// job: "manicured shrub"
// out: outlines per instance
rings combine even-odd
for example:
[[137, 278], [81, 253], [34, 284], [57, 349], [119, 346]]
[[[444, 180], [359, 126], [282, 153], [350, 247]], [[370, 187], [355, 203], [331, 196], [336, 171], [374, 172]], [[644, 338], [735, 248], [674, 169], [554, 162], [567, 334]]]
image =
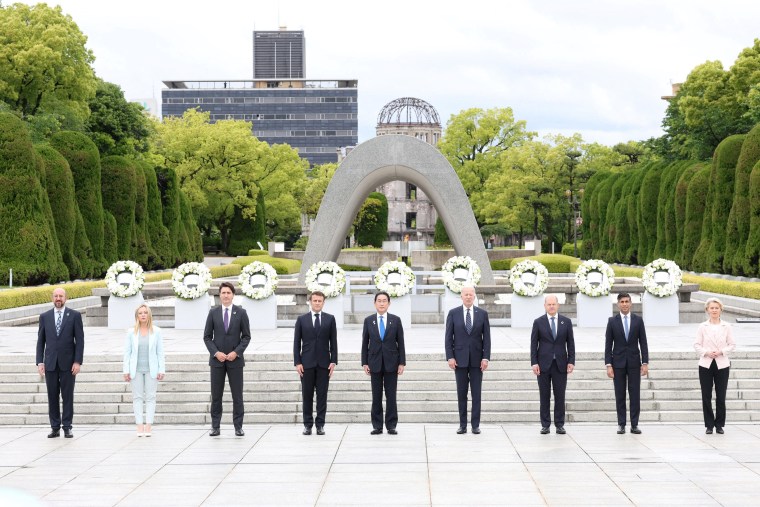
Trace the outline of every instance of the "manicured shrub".
[[[698, 171], [704, 168], [706, 164], [700, 163], [692, 163], [685, 167], [678, 179], [675, 196], [674, 208], [676, 227], [676, 243], [673, 252], [668, 253], [667, 258], [677, 260], [683, 263], [684, 255], [683, 248], [684, 236], [684, 232], [686, 225], [686, 214], [687, 196], [689, 184]], [[693, 255], [693, 251], [689, 256]]]
[[116, 218], [109, 212], [105, 210], [103, 214], [104, 234], [103, 252], [108, 265], [119, 260], [118, 248], [117, 227]]
[[[181, 265], [179, 246], [181, 230], [180, 192], [176, 174], [172, 169], [164, 167], [156, 167], [157, 182], [161, 197], [162, 211], [162, 220], [169, 233], [169, 242], [171, 249], [169, 258], [174, 260], [174, 265]], [[183, 244], [186, 244], [186, 232]]]
[[657, 234], [652, 256], [653, 259], [667, 257], [668, 244], [675, 244], [676, 240], [675, 235], [675, 215], [674, 211], [675, 191], [676, 184], [682, 168], [690, 162], [681, 162], [671, 163], [663, 167], [660, 182], [660, 188], [657, 206]]
[[599, 185], [598, 190], [598, 211], [599, 209], [598, 222], [599, 238], [598, 247], [593, 256], [605, 258], [610, 248], [607, 218], [608, 214], [607, 211], [611, 196], [611, 190], [616, 178], [608, 178]]
[[381, 247], [383, 241], [387, 238], [388, 224], [388, 203], [385, 195], [378, 192], [372, 192], [365, 201], [356, 218], [354, 223], [356, 240], [359, 245]]
[[184, 235], [187, 239], [187, 249], [185, 257], [181, 262], [193, 261], [202, 262], [203, 258], [203, 251], [200, 231], [193, 216], [191, 205], [189, 200], [185, 194], [180, 191], [180, 206], [182, 225], [184, 231]]
[[254, 261], [259, 261], [271, 264], [278, 274], [290, 274], [299, 273], [301, 268], [301, 261], [293, 259], [276, 258], [266, 255], [260, 255], [254, 256], [239, 257], [232, 262], [243, 267], [244, 267]]
[[643, 170], [643, 177], [641, 181], [638, 208], [638, 225], [639, 247], [637, 258], [638, 264], [646, 264], [653, 260], [653, 252], [656, 241], [657, 229], [657, 208], [660, 189], [660, 179], [664, 163], [654, 163], [648, 165]]
[[438, 217], [435, 224], [434, 241], [434, 245], [439, 246], [446, 246], [451, 245], [451, 241], [443, 223], [440, 217]]
[[760, 274], [760, 268], [758, 265], [760, 262], [760, 161], [755, 164], [750, 175], [750, 191], [749, 195], [750, 207], [750, 224], [749, 233], [745, 250], [745, 260], [744, 269], [747, 274], [753, 276]]
[[145, 174], [141, 166], [141, 161], [130, 160], [134, 168], [135, 188], [135, 201], [134, 224], [131, 247], [131, 259], [138, 263], [145, 269], [155, 269], [154, 264], [150, 263], [150, 259], [155, 259], [155, 254], [151, 245], [148, 230], [147, 190]]
[[147, 195], [147, 214], [148, 220], [147, 224], [149, 241], [152, 246], [152, 253], [154, 257], [148, 259], [148, 265], [154, 269], [161, 269], [171, 267], [175, 265], [176, 259], [173, 254], [174, 249], [170, 241], [169, 231], [163, 223], [163, 213], [161, 201], [161, 194], [158, 185], [156, 172], [152, 164], [145, 161], [140, 161], [138, 165], [142, 170], [145, 176]]
[[131, 161], [121, 156], [110, 156], [102, 159], [101, 163], [102, 179], [101, 184], [104, 209], [111, 213], [116, 221], [117, 252], [119, 259], [130, 259], [132, 253], [132, 238], [135, 225], [135, 214], [136, 186], [135, 168]]
[[595, 256], [599, 246], [600, 223], [599, 208], [599, 187], [605, 180], [612, 177], [612, 173], [605, 171], [599, 171], [592, 176], [587, 182], [585, 188], [585, 192], [581, 202], [581, 212], [583, 219], [581, 228], [583, 240], [583, 247], [582, 258], [591, 258]]
[[682, 252], [681, 257], [677, 262], [681, 267], [687, 269], [695, 269], [694, 257], [701, 240], [705, 213], [705, 208], [707, 203], [708, 191], [711, 170], [710, 166], [706, 165], [694, 174], [688, 185], [687, 193]]
[[[569, 243], [565, 243], [562, 248], [561, 253], [563, 255], [572, 256], [570, 257], [575, 257], [575, 245], [574, 241]], [[580, 256], [583, 249], [583, 240], [577, 240], [578, 255]]]
[[267, 243], [266, 232], [266, 213], [264, 201], [263, 192], [259, 192], [256, 205], [256, 216], [253, 218], [243, 218], [242, 211], [236, 207], [230, 227], [230, 235], [226, 252], [228, 255], [235, 256], [246, 255], [247, 252], [257, 247], [259, 242], [263, 245]]
[[725, 253], [723, 265], [724, 272], [739, 275], [747, 274], [755, 268], [746, 257], [746, 246], [750, 228], [750, 180], [753, 167], [760, 159], [760, 125], [756, 125], [747, 135], [743, 143], [736, 166], [734, 190], [734, 197], [728, 220]]

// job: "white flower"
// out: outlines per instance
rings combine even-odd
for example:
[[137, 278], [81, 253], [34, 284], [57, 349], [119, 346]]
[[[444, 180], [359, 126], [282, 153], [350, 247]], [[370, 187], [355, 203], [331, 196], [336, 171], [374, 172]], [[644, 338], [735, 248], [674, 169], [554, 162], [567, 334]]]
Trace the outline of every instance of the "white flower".
[[[378, 270], [374, 276], [375, 283], [378, 290], [387, 292], [392, 297], [400, 297], [410, 293], [414, 289], [416, 282], [416, 277], [413, 271], [405, 263], [397, 261], [387, 261]], [[400, 278], [400, 284], [392, 284], [388, 282], [388, 276], [392, 273], [397, 273]]]
[[[328, 298], [336, 297], [342, 293], [345, 287], [346, 281], [344, 270], [337, 263], [330, 261], [320, 261], [311, 265], [305, 276], [306, 287], [309, 292], [320, 291]], [[328, 282], [327, 286], [323, 282]]]
[[[254, 261], [242, 269], [238, 280], [242, 293], [249, 298], [256, 300], [260, 300], [265, 299], [273, 295], [278, 285], [279, 279], [275, 269], [270, 264], [258, 261]], [[263, 283], [254, 286], [251, 279], [255, 275], [262, 275], [255, 280]]]
[[[195, 262], [189, 262], [181, 265], [174, 270], [172, 274], [172, 286], [176, 296], [181, 299], [190, 300], [196, 299], [206, 294], [210, 288], [212, 277], [210, 270], [204, 264]], [[196, 275], [195, 277], [191, 277], [192, 281], [198, 284], [194, 286], [188, 286], [185, 278], [189, 275]]]
[[[596, 259], [591, 259], [583, 262], [576, 271], [575, 278], [576, 285], [581, 293], [591, 297], [607, 296], [614, 284], [614, 272], [610, 266], [604, 261]], [[598, 273], [599, 283], [591, 283], [588, 279], [590, 273]]]
[[[527, 259], [518, 263], [511, 269], [509, 281], [515, 294], [528, 297], [534, 297], [543, 294], [548, 285], [549, 275], [547, 268], [537, 260]], [[526, 273], [533, 273], [535, 279], [532, 285], [526, 283], [523, 276]]]
[[[666, 297], [675, 294], [683, 283], [682, 278], [682, 272], [680, 268], [674, 261], [660, 258], [653, 261], [644, 268], [642, 275], [642, 282], [646, 291], [657, 297]], [[656, 272], [666, 272], [668, 281], [656, 281]]]
[[130, 297], [136, 295], [144, 287], [144, 275], [143, 268], [135, 262], [130, 260], [122, 261], [120, 260], [111, 265], [107, 271], [105, 281], [111, 294], [118, 297]]
[[[442, 267], [442, 276], [444, 285], [451, 291], [455, 293], [460, 293], [464, 285], [468, 284], [476, 286], [480, 280], [481, 276], [481, 271], [477, 263], [470, 256], [456, 256], [449, 259]], [[466, 272], [463, 279], [455, 277], [456, 273], [460, 269]]]

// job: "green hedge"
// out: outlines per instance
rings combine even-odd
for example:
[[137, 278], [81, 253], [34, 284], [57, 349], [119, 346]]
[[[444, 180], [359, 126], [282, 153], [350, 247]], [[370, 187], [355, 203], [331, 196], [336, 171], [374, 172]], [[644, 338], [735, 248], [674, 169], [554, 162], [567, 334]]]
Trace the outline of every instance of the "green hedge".
[[141, 165], [140, 161], [133, 160], [135, 184], [135, 198], [134, 225], [132, 237], [131, 250], [130, 258], [142, 265], [144, 269], [152, 270], [156, 267], [153, 261], [155, 256], [148, 232], [148, 206], [147, 204], [148, 196], [145, 173]]
[[153, 249], [154, 258], [149, 258], [148, 264], [156, 269], [164, 269], [175, 265], [176, 259], [173, 255], [173, 250], [168, 230], [163, 223], [162, 217], [163, 213], [161, 201], [161, 196], [158, 185], [156, 172], [152, 164], [145, 161], [140, 161], [137, 166], [141, 168], [145, 177], [147, 194], [148, 232], [148, 236]]
[[116, 220], [117, 254], [120, 259], [130, 259], [132, 252], [132, 238], [135, 225], [135, 211], [136, 189], [135, 168], [131, 161], [121, 156], [107, 156], [101, 162], [103, 203], [104, 209], [111, 213]]
[[365, 201], [362, 206], [354, 223], [356, 240], [359, 245], [381, 247], [383, 241], [387, 238], [388, 230], [388, 203], [385, 195], [378, 192], [372, 192]]
[[[575, 246], [574, 241], [570, 243], [565, 243], [562, 247], [561, 254], [568, 256], [575, 257]], [[583, 250], [583, 240], [577, 240], [577, 246], [579, 258]]]
[[229, 237], [226, 253], [231, 256], [245, 255], [250, 250], [256, 248], [258, 241], [266, 245], [266, 212], [263, 195], [263, 191], [259, 191], [256, 203], [256, 214], [254, 218], [244, 218], [240, 207], [235, 207], [233, 216], [230, 224]]
[[200, 231], [194, 218], [191, 205], [189, 199], [184, 193], [180, 191], [180, 209], [182, 224], [182, 228], [184, 231], [183, 239], [187, 238], [187, 250], [180, 250], [180, 262], [186, 262], [190, 261], [203, 262], [203, 249]]
[[758, 161], [752, 170], [750, 177], [750, 225], [749, 234], [745, 250], [745, 269], [747, 273], [753, 276], [757, 276], [760, 272], [760, 167], [760, 161]]
[[248, 256], [252, 256], [269, 255], [269, 252], [264, 250], [256, 249], [250, 249], [247, 254]]
[[257, 261], [268, 263], [275, 269], [278, 274], [292, 274], [300, 272], [301, 265], [301, 261], [293, 259], [274, 258], [268, 255], [259, 255], [253, 256], [239, 257], [232, 262], [244, 267], [252, 262]]
[[730, 272], [737, 275], [746, 275], [756, 270], [756, 266], [749, 262], [746, 256], [746, 246], [749, 235], [751, 218], [750, 209], [750, 201], [751, 175], [753, 168], [760, 160], [760, 125], [756, 125], [746, 136], [736, 166], [734, 198], [729, 216], [726, 241], [726, 248], [723, 265], [725, 272]]
[[181, 229], [180, 192], [176, 174], [172, 169], [164, 167], [156, 167], [157, 184], [160, 192], [162, 208], [162, 217], [163, 225], [167, 228], [169, 235], [169, 243], [171, 247], [170, 258], [174, 260], [174, 265], [180, 264], [180, 252], [178, 247]]

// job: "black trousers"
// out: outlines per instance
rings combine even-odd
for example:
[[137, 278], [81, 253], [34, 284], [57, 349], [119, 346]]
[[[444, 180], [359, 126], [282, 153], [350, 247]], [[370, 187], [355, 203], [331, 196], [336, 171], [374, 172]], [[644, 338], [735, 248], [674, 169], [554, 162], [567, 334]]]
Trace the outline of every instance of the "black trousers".
[[212, 428], [219, 428], [222, 416], [223, 408], [222, 401], [225, 382], [225, 377], [227, 377], [233, 402], [233, 424], [236, 429], [242, 428], [244, 413], [243, 390], [243, 367], [228, 367], [225, 361], [221, 366], [210, 366], [211, 396], [212, 394], [211, 410]]
[[[73, 417], [73, 398], [75, 382], [75, 378], [70, 369], [63, 369], [57, 364], [55, 370], [46, 370], [45, 375], [48, 398], [49, 418], [52, 429], [71, 429]], [[61, 418], [60, 398], [63, 403], [63, 415]]]
[[550, 401], [552, 389], [554, 393], [554, 420], [555, 426], [559, 427], [564, 426], [565, 418], [565, 394], [567, 382], [567, 370], [561, 371], [557, 364], [557, 360], [553, 360], [549, 371], [541, 370], [540, 374], [537, 378], [540, 396], [540, 418], [542, 427], [549, 427], [551, 424], [550, 409]]
[[372, 403], [371, 412], [371, 420], [373, 428], [383, 430], [383, 407], [382, 402], [384, 390], [386, 400], [385, 423], [386, 429], [395, 429], [398, 423], [397, 400], [397, 387], [398, 375], [397, 371], [390, 372], [382, 371], [377, 372], [371, 372]]
[[468, 367], [455, 367], [455, 374], [457, 389], [458, 407], [460, 423], [460, 427], [467, 428], [467, 409], [468, 389], [472, 397], [471, 428], [478, 428], [480, 424], [481, 408], [481, 390], [483, 373], [478, 365]]
[[614, 368], [614, 376], [613, 380], [616, 402], [616, 406], [618, 425], [622, 426], [626, 426], [626, 387], [630, 400], [630, 416], [631, 426], [638, 426], [640, 411], [640, 398], [641, 366], [629, 366], [625, 368]]
[[[726, 418], [726, 396], [730, 367], [719, 369], [714, 358], [709, 368], [699, 366], [699, 377], [702, 395], [702, 404], [705, 426], [711, 429], [714, 427], [724, 427]], [[713, 384], [715, 388], [716, 398], [716, 412], [714, 413], [712, 409], [712, 396]]]
[[317, 405], [316, 426], [323, 427], [325, 423], [327, 400], [329, 381], [329, 369], [318, 367], [312, 368], [305, 368], [301, 380], [302, 386], [303, 414], [304, 426], [310, 428], [314, 425], [315, 422], [313, 414], [314, 394], [316, 388]]

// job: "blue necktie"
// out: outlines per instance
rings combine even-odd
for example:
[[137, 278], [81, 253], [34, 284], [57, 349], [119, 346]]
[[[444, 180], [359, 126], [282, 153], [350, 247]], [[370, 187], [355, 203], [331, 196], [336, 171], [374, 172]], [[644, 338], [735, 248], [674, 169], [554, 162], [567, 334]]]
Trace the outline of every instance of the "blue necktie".
[[468, 307], [466, 314], [465, 326], [466, 328], [467, 333], [470, 334], [473, 328], [470, 310]]
[[628, 341], [629, 337], [629, 330], [628, 319], [627, 315], [623, 317], [624, 322], [624, 326], [625, 336], [626, 341]]
[[56, 329], [56, 335], [60, 335], [61, 328], [62, 322], [62, 312], [59, 311], [55, 313], [57, 313], [57, 317], [55, 325]]
[[228, 308], [225, 308], [224, 316], [224, 320], [223, 320], [225, 332], [229, 331], [228, 330], [229, 324], [229, 317]]
[[553, 339], [556, 340], [557, 334], [556, 326], [555, 321], [555, 317], [551, 317], [551, 327]]
[[384, 323], [383, 316], [379, 316], [379, 329], [381, 341], [385, 340], [384, 339], [385, 331], [386, 329]]

